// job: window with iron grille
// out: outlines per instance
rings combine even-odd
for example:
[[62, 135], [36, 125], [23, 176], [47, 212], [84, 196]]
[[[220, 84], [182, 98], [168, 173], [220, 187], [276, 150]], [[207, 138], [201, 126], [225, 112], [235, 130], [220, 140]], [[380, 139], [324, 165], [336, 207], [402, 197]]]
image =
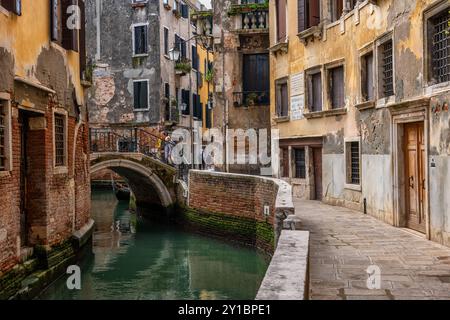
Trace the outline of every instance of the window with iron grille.
[[54, 119], [55, 119], [55, 123], [54, 127], [55, 133], [54, 132], [55, 138], [55, 165], [58, 166], [64, 166], [65, 164], [65, 129], [66, 131], [65, 124], [65, 116], [63, 115], [55, 114]]
[[394, 90], [393, 77], [394, 73], [393, 66], [393, 44], [392, 40], [390, 40], [381, 45], [381, 59], [382, 85], [382, 93], [381, 91], [383, 97], [389, 97], [394, 95]]
[[0, 102], [0, 171], [2, 171], [6, 170], [6, 122], [6, 111], [4, 106], [2, 102]]
[[306, 169], [305, 152], [305, 148], [301, 148], [299, 149], [294, 149], [295, 169], [295, 178], [304, 179], [306, 178]]
[[433, 82], [438, 83], [446, 82], [450, 81], [450, 56], [449, 37], [450, 15], [448, 8], [441, 13], [429, 20], [429, 29], [431, 32], [431, 40], [432, 42], [430, 56], [431, 54], [431, 73]]
[[347, 183], [349, 184], [360, 185], [360, 145], [358, 141], [354, 141], [352, 142], [346, 142], [346, 159], [347, 165], [346, 163], [347, 169]]

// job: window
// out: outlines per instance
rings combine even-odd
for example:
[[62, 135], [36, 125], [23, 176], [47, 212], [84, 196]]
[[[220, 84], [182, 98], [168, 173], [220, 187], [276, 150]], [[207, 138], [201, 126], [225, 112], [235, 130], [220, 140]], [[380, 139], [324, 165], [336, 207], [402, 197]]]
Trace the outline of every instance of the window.
[[280, 42], [285, 42], [287, 33], [286, 32], [286, 0], [276, 0], [276, 11], [277, 31], [277, 41]]
[[380, 72], [382, 73], [380, 78], [382, 82], [380, 95], [383, 97], [389, 97], [394, 95], [393, 72], [393, 44], [392, 40], [388, 40], [380, 46]]
[[298, 31], [301, 32], [306, 30], [312, 27], [319, 25], [320, 21], [320, 0], [298, 0]]
[[346, 145], [346, 166], [347, 184], [360, 185], [360, 146], [359, 141], [352, 141], [350, 142], [346, 142], [345, 147]]
[[301, 148], [299, 149], [294, 149], [295, 169], [295, 178], [302, 179], [306, 179], [306, 167], [305, 152], [305, 148]]
[[336, 21], [340, 19], [343, 13], [343, 1], [341, 0], [331, 0], [331, 20], [332, 22]]
[[7, 10], [19, 16], [21, 15], [21, 11], [22, 7], [21, 4], [21, 0], [1, 0], [0, 3], [0, 5], [4, 7]]
[[373, 101], [375, 97], [374, 96], [374, 76], [373, 67], [374, 69], [373, 60], [373, 52], [370, 52], [361, 57], [361, 92], [363, 101]]
[[197, 70], [198, 70], [199, 66], [199, 58], [197, 52], [197, 48], [196, 46], [192, 46], [192, 69]]
[[310, 112], [317, 112], [322, 111], [322, 81], [321, 72], [319, 71], [320, 72], [313, 73], [308, 76], [308, 81], [307, 85], [308, 93], [308, 108]]
[[185, 59], [187, 58], [187, 54], [186, 43], [182, 38], [175, 34], [175, 45], [180, 51], [180, 59]]
[[[51, 21], [50, 19], [51, 27], [51, 40], [59, 44], [67, 50], [78, 51], [79, 49], [79, 30], [83, 27], [81, 24], [81, 19], [74, 19], [73, 17], [75, 12], [72, 6], [78, 6], [78, 0], [51, 0]], [[79, 12], [83, 15], [85, 12]]]
[[169, 54], [169, 29], [165, 27], [164, 28], [164, 53], [167, 57]]
[[189, 9], [188, 5], [187, 5], [183, 3], [181, 3], [181, 15], [182, 17], [187, 19], [188, 17], [189, 19]]
[[66, 135], [66, 125], [65, 116], [60, 114], [55, 113], [54, 118], [55, 124], [54, 122], [55, 154], [55, 167], [66, 166], [66, 143], [65, 139]]
[[449, 12], [450, 8], [447, 8], [428, 20], [429, 40], [429, 48], [431, 59], [431, 65], [429, 66], [431, 79], [430, 80], [434, 83], [441, 83], [450, 81], [450, 53], [449, 38], [450, 14]]
[[[255, 105], [270, 105], [270, 83], [269, 54], [245, 54], [243, 57], [243, 72], [242, 76], [243, 86], [243, 102], [247, 102], [249, 98], [253, 100]], [[254, 80], [258, 78], [258, 82]]]
[[200, 100], [200, 96], [196, 94], [193, 94], [193, 98], [194, 114], [193, 116], [198, 120], [202, 120], [203, 116], [202, 104]]
[[149, 81], [147, 80], [136, 80], [138, 81], [134, 81], [134, 109], [136, 110], [140, 110], [149, 109], [148, 92]]
[[185, 115], [190, 115], [190, 92], [191, 91], [182, 89], [181, 92], [182, 110], [182, 114]]
[[133, 33], [133, 44], [134, 42], [133, 50], [133, 54], [136, 55], [146, 55], [148, 52], [148, 44], [147, 40], [148, 36], [148, 25], [146, 24], [144, 25], [135, 25], [133, 28], [134, 32]]
[[333, 109], [345, 108], [345, 103], [344, 80], [344, 66], [338, 66], [340, 67], [333, 68], [329, 70], [329, 82], [330, 86], [329, 90], [331, 106], [332, 110]]
[[289, 108], [288, 95], [288, 87], [287, 80], [278, 80], [276, 84], [276, 104], [277, 116], [280, 117], [288, 117], [289, 113], [288, 108]]
[[11, 171], [10, 164], [11, 157], [10, 152], [10, 122], [9, 103], [5, 100], [0, 100], [0, 171]]

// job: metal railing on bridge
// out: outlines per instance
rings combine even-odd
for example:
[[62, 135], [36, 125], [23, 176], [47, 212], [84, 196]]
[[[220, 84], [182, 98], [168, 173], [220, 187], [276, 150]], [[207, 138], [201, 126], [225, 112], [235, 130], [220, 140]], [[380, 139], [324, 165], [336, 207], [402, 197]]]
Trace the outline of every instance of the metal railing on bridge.
[[166, 143], [162, 137], [145, 129], [137, 127], [118, 128], [107, 127], [109, 128], [90, 128], [90, 149], [92, 153], [140, 153], [160, 161], [177, 168], [178, 174], [178, 178], [186, 181], [190, 166], [183, 164], [179, 166], [176, 166], [165, 160], [164, 153], [164, 145]]

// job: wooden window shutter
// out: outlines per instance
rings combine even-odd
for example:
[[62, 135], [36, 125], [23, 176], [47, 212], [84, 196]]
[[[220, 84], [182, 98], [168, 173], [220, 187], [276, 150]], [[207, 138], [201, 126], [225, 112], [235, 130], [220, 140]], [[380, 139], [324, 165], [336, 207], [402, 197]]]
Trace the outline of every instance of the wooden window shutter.
[[309, 0], [309, 4], [308, 9], [309, 23], [308, 27], [311, 27], [319, 25], [320, 21], [320, 1], [318, 0]]
[[278, 116], [281, 116], [281, 112], [282, 108], [281, 109], [282, 104], [281, 89], [281, 85], [276, 85], [276, 111]]
[[61, 40], [61, 5], [60, 0], [51, 0], [51, 40], [54, 41], [60, 42]]
[[19, 16], [21, 15], [21, 0], [1, 0], [0, 3], [4, 8], [13, 13]]
[[306, 0], [298, 0], [298, 32], [301, 32], [307, 29], [306, 14]]
[[286, 37], [286, 0], [277, 0], [276, 2], [277, 16], [277, 40], [280, 41], [284, 41]]
[[85, 24], [86, 26], [85, 5], [85, 0], [79, 0], [80, 16], [80, 20], [81, 26], [80, 24], [79, 41], [79, 48], [80, 70], [82, 74], [83, 75], [86, 69], [86, 44], [85, 39], [86, 35]]
[[77, 22], [81, 17], [77, 16], [79, 12], [78, 11], [78, 0], [62, 0], [62, 45], [66, 50], [79, 51], [78, 34], [79, 21]]

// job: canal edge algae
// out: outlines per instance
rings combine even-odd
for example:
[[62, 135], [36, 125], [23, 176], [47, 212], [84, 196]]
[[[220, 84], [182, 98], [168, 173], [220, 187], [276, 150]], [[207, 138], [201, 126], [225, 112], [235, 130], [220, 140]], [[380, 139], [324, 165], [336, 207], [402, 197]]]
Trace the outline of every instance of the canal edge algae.
[[89, 246], [91, 243], [94, 226], [94, 221], [91, 219], [87, 225], [82, 229], [74, 233], [71, 238], [58, 245], [52, 246], [39, 245], [35, 246], [32, 258], [20, 264], [18, 264], [12, 269], [0, 276], [0, 300], [11, 299], [19, 300], [36, 298], [41, 291], [66, 272], [66, 268], [77, 261], [77, 257], [85, 250], [90, 250]]
[[[292, 190], [290, 185], [283, 181], [278, 179], [247, 175], [195, 170], [191, 170], [189, 174], [187, 190], [183, 197], [178, 196], [178, 211], [175, 220], [186, 227], [210, 236], [223, 238], [227, 240], [253, 246], [267, 253], [273, 254], [283, 227], [284, 220], [289, 216], [295, 214], [295, 210], [292, 200]], [[180, 194], [183, 188], [178, 188]]]

